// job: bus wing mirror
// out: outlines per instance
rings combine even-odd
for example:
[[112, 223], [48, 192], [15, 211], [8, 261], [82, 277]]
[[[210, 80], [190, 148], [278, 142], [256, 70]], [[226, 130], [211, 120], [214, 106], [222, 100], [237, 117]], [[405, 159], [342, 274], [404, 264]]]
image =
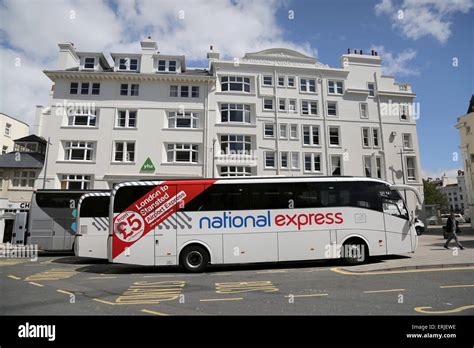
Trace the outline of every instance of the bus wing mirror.
[[420, 192], [415, 188], [409, 185], [397, 184], [393, 184], [395, 185], [391, 185], [388, 187], [392, 190], [406, 190], [410, 191], [414, 193], [417, 200], [416, 208], [417, 210], [421, 210], [423, 202], [421, 196]]

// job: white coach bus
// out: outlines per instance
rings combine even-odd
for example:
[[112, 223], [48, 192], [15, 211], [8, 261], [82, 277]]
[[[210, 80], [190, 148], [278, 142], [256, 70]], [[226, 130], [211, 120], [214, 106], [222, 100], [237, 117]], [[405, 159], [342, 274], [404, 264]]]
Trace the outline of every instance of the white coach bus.
[[109, 232], [109, 216], [110, 192], [101, 192], [99, 193], [89, 193], [85, 194], [79, 199], [78, 206], [77, 221], [78, 231], [75, 236], [74, 247], [74, 252], [76, 256], [83, 257], [87, 257], [103, 259], [107, 259], [107, 243]]
[[414, 252], [417, 246], [417, 235], [413, 225], [414, 213], [409, 214], [401, 195], [397, 190], [412, 190], [421, 205], [421, 196], [416, 189], [406, 185], [394, 185], [377, 179], [349, 177], [288, 177], [284, 178], [242, 178], [127, 182], [117, 185], [112, 192], [109, 216], [113, 217], [108, 242], [108, 258], [110, 262], [144, 265], [182, 265], [187, 271], [202, 272], [208, 264], [227, 264], [326, 259], [345, 257], [350, 264], [364, 262], [369, 255], [384, 255]]

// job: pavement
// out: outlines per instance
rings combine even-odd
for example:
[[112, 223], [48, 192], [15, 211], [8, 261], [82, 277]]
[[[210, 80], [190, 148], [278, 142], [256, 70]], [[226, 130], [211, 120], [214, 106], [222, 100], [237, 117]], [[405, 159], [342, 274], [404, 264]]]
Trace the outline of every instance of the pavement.
[[460, 225], [462, 233], [458, 235], [460, 243], [464, 246], [464, 250], [458, 249], [453, 241], [450, 242], [450, 250], [445, 249], [443, 246], [446, 240], [443, 237], [442, 230], [442, 226], [429, 226], [425, 231], [418, 239], [418, 248], [414, 253], [373, 258], [366, 264], [355, 266], [348, 266], [342, 267], [345, 271], [352, 272], [371, 272], [375, 271], [400, 270], [452, 267], [474, 266], [474, 228], [469, 224]]

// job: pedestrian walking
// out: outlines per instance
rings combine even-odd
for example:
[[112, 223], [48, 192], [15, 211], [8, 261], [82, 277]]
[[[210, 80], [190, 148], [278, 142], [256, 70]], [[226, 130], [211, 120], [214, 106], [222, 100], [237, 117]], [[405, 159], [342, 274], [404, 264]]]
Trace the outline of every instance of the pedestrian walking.
[[460, 242], [458, 241], [457, 232], [459, 229], [458, 225], [458, 221], [455, 219], [454, 214], [452, 211], [451, 213], [447, 220], [446, 226], [446, 230], [448, 234], [447, 242], [443, 245], [445, 249], [449, 249], [449, 245], [450, 241], [454, 239], [455, 243], [462, 251], [464, 248]]

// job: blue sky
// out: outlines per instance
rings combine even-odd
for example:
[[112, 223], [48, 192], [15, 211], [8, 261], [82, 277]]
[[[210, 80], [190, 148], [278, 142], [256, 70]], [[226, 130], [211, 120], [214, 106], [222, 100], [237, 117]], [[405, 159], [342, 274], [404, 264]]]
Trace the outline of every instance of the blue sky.
[[[231, 0], [61, 0], [0, 0], [0, 111], [33, 123], [35, 105], [47, 105], [51, 83], [41, 71], [56, 68], [59, 42], [74, 42], [79, 51], [130, 52], [139, 50], [138, 39], [151, 35], [158, 43], [160, 52], [186, 55], [189, 66], [206, 66], [205, 55], [211, 43], [226, 57], [241, 57], [245, 53], [272, 47], [286, 47], [317, 55], [320, 62], [339, 67], [339, 58], [349, 47], [367, 50], [376, 47], [382, 56], [385, 73], [395, 76], [397, 81], [410, 83], [417, 95], [416, 102], [420, 103], [421, 117], [417, 123], [423, 173], [435, 177], [446, 171], [451, 177], [463, 163], [453, 161], [453, 152], [458, 152], [459, 136], [454, 126], [457, 117], [465, 114], [470, 97], [474, 93], [473, 46], [474, 0]], [[460, 66], [452, 67], [453, 58], [457, 58]], [[289, 11], [293, 11], [295, 18], [289, 19]], [[184, 18], [177, 18], [182, 11]]]

